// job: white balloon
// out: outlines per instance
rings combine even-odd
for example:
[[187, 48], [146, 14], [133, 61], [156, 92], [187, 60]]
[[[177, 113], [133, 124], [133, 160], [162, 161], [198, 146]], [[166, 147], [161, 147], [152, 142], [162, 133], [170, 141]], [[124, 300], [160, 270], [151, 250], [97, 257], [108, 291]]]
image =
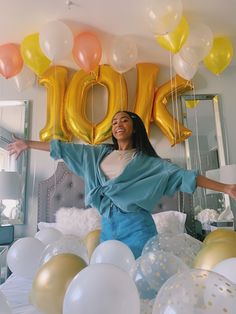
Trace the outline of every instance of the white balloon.
[[56, 241], [60, 238], [62, 237], [62, 233], [58, 230], [54, 228], [46, 228], [37, 232], [34, 237], [38, 239], [46, 245], [50, 244]]
[[5, 314], [11, 314], [12, 312], [9, 304], [4, 294], [0, 291], [0, 313]]
[[158, 292], [164, 283], [171, 277], [175, 274], [188, 270], [189, 268], [181, 259], [171, 253], [162, 251], [156, 252], [150, 252], [145, 254], [141, 256], [140, 261], [140, 269], [145, 279], [149, 284], [151, 288]]
[[149, 252], [154, 252], [161, 251], [169, 252], [180, 258], [187, 266], [193, 267], [193, 263], [196, 257], [202, 246], [202, 242], [185, 233], [174, 234], [159, 234], [151, 238], [145, 245], [142, 252], [142, 255]]
[[190, 32], [188, 37], [185, 43], [179, 53], [180, 53], [181, 57], [188, 63], [192, 65], [196, 65], [197, 64], [207, 56], [210, 51], [211, 48], [213, 43], [213, 34], [211, 30], [207, 25], [203, 24], [194, 24], [190, 25]]
[[183, 78], [187, 80], [191, 80], [194, 76], [196, 73], [198, 69], [198, 63], [197, 65], [191, 64], [187, 62], [182, 58], [180, 54], [175, 54], [173, 58], [173, 66], [175, 70], [176, 73]]
[[101, 243], [96, 247], [92, 255], [90, 260], [90, 264], [105, 263], [112, 264], [124, 270], [125, 271], [130, 272], [130, 271], [132, 267], [134, 263], [135, 265], [135, 258], [132, 252], [128, 246], [122, 242], [115, 240], [109, 240]]
[[73, 35], [71, 31], [67, 25], [60, 21], [52, 21], [45, 25], [44, 26], [39, 33], [39, 39], [40, 47], [45, 55], [52, 61], [58, 61], [63, 59], [67, 57], [72, 50], [73, 46]]
[[132, 279], [128, 273], [113, 265], [109, 264], [93, 264], [95, 265], [90, 265], [79, 272], [73, 279], [69, 285], [64, 298], [63, 310], [63, 314], [76, 314], [80, 313], [93, 314], [140, 314], [140, 303], [138, 291]]
[[40, 265], [42, 265], [48, 261], [50, 260], [50, 258], [56, 255], [64, 253], [69, 253], [74, 254], [80, 257], [81, 257], [87, 264], [89, 259], [87, 249], [84, 243], [79, 237], [70, 235], [65, 235], [61, 237], [56, 241], [48, 245], [47, 245], [42, 254], [40, 262]]
[[148, 6], [146, 10], [146, 18], [150, 31], [157, 35], [163, 35], [169, 33], [167, 32], [173, 31], [180, 21], [182, 16], [183, 6], [181, 0], [149, 0]]
[[236, 289], [234, 284], [222, 276], [214, 272], [196, 269], [191, 269], [191, 270], [174, 275], [162, 286], [155, 300], [152, 314], [173, 314], [212, 314], [221, 313], [234, 314], [236, 306]]
[[13, 79], [16, 85], [18, 91], [21, 92], [21, 91], [30, 87], [33, 86], [36, 80], [36, 77], [33, 71], [28, 68], [25, 64], [21, 72], [17, 75], [13, 77]]
[[8, 252], [7, 257], [7, 263], [10, 270], [16, 275], [26, 278], [33, 278], [40, 265], [40, 259], [45, 246], [41, 241], [35, 238], [31, 237], [26, 237], [20, 239], [13, 243]]
[[120, 73], [123, 73], [129, 70], [135, 66], [137, 61], [138, 53], [137, 47], [135, 41], [129, 37], [127, 36], [121, 36], [119, 37], [115, 37], [112, 41], [108, 52], [108, 56], [107, 56], [109, 64], [111, 65], [113, 69]]
[[225, 277], [231, 281], [235, 284], [236, 284], [236, 259], [235, 257], [233, 258], [226, 259], [217, 264], [213, 267], [212, 271], [217, 273]]

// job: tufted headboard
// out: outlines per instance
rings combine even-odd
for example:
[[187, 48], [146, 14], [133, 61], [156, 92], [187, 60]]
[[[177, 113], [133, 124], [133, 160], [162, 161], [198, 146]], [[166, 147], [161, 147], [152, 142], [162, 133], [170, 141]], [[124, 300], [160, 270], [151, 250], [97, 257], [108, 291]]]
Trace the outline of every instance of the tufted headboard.
[[[63, 162], [58, 162], [55, 173], [49, 178], [40, 182], [39, 184], [38, 197], [38, 222], [55, 222], [55, 214], [58, 209], [62, 207], [70, 207], [85, 208], [84, 199], [84, 183], [82, 178], [71, 173]], [[190, 235], [195, 236], [195, 223], [192, 200], [192, 195], [179, 192], [172, 197], [168, 197], [166, 196], [162, 198], [160, 204], [157, 205], [155, 212], [174, 210], [183, 212], [187, 214], [186, 223], [186, 230]]]
[[58, 209], [62, 207], [70, 207], [85, 208], [84, 199], [84, 183], [82, 178], [71, 173], [63, 162], [58, 162], [56, 170], [54, 174], [49, 178], [40, 182], [38, 190], [38, 222], [55, 222], [55, 214]]

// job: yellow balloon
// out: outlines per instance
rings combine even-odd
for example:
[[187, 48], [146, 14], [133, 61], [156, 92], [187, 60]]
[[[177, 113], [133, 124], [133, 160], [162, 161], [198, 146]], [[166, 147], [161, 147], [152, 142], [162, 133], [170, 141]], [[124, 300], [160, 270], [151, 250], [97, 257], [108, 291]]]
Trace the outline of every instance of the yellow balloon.
[[222, 229], [218, 229], [209, 233], [206, 237], [203, 242], [204, 245], [208, 245], [210, 243], [220, 241], [232, 241], [236, 243], [236, 232], [232, 230]]
[[189, 34], [189, 26], [187, 21], [185, 17], [183, 15], [181, 19], [181, 20], [177, 27], [172, 31], [164, 35], [160, 35], [156, 37], [157, 42], [164, 48], [174, 53], [176, 53], [181, 49], [187, 38]]
[[196, 107], [199, 102], [199, 100], [187, 100], [189, 101], [185, 101], [186, 105], [186, 107], [192, 109]]
[[211, 242], [208, 244], [203, 246], [201, 250], [198, 253], [193, 263], [194, 268], [197, 268], [207, 270], [212, 270], [215, 265], [224, 260], [229, 258], [236, 257], [236, 244], [230, 241], [217, 241], [215, 242]]
[[68, 71], [66, 67], [59, 66], [49, 68], [40, 78], [39, 81], [40, 84], [45, 86], [48, 90], [47, 97], [47, 119], [45, 127], [40, 131], [40, 141], [49, 141], [53, 139], [57, 139], [63, 141], [69, 141], [72, 139], [72, 135], [68, 129], [66, 124], [65, 117], [65, 113], [64, 94], [66, 89], [68, 77]]
[[61, 254], [54, 256], [40, 268], [35, 277], [33, 281], [32, 288], [30, 295], [30, 299], [32, 304], [41, 311], [46, 314], [53, 314], [62, 313], [64, 296], [69, 284], [76, 275], [78, 273], [87, 266], [83, 259], [73, 254]]
[[21, 51], [21, 54], [25, 64], [38, 75], [42, 75], [47, 69], [49, 66], [51, 62], [43, 53], [40, 47], [39, 40], [39, 34], [37, 33], [33, 33], [35, 34], [31, 34], [24, 38], [22, 42], [20, 47]]
[[230, 63], [233, 57], [234, 51], [232, 44], [229, 38], [225, 37], [215, 37], [213, 41], [213, 45], [209, 53], [205, 58], [204, 60], [204, 64], [208, 70], [209, 70], [214, 74], [218, 75], [226, 69]]
[[180, 143], [189, 137], [192, 133], [192, 131], [186, 128], [173, 117], [167, 109], [168, 101], [171, 96], [175, 93], [178, 95], [184, 92], [193, 88], [192, 83], [188, 81], [177, 75], [174, 79], [162, 85], [157, 91], [155, 97], [153, 111], [153, 115], [154, 121], [166, 136], [173, 147], [176, 143]]
[[99, 229], [92, 231], [89, 233], [87, 235], [84, 240], [87, 250], [89, 258], [89, 260], [91, 256], [96, 247], [99, 245], [100, 241], [100, 236], [101, 230], [97, 230]]

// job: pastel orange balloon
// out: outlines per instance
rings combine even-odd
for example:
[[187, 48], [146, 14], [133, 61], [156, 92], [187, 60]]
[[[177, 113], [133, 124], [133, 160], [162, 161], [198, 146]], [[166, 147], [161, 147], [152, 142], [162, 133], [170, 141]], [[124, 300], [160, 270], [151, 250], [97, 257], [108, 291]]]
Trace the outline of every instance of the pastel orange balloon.
[[19, 73], [22, 69], [23, 65], [23, 59], [22, 59], [18, 45], [11, 43], [7, 44], [5, 44], [1, 46], [0, 47], [0, 74], [1, 74], [7, 79], [13, 77]]
[[99, 40], [96, 36], [96, 35], [90, 32], [85, 32], [78, 34], [74, 39], [74, 44], [72, 52], [75, 62], [87, 73], [92, 71], [98, 66], [101, 59], [102, 53], [102, 49], [101, 44]]

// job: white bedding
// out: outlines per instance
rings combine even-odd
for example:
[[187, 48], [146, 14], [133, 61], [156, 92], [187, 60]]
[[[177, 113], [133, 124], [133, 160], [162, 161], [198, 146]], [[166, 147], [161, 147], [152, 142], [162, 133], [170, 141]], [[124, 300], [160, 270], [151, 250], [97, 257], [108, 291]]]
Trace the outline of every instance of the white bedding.
[[[12, 275], [6, 280], [6, 282], [1, 285], [0, 284], [0, 289], [4, 295], [5, 295], [10, 305], [12, 312], [12, 314], [41, 314], [38, 310], [34, 309], [36, 308], [30, 304], [29, 299], [29, 295], [31, 288], [32, 284], [32, 280], [26, 279], [18, 276]], [[3, 314], [5, 313], [0, 313]]]

